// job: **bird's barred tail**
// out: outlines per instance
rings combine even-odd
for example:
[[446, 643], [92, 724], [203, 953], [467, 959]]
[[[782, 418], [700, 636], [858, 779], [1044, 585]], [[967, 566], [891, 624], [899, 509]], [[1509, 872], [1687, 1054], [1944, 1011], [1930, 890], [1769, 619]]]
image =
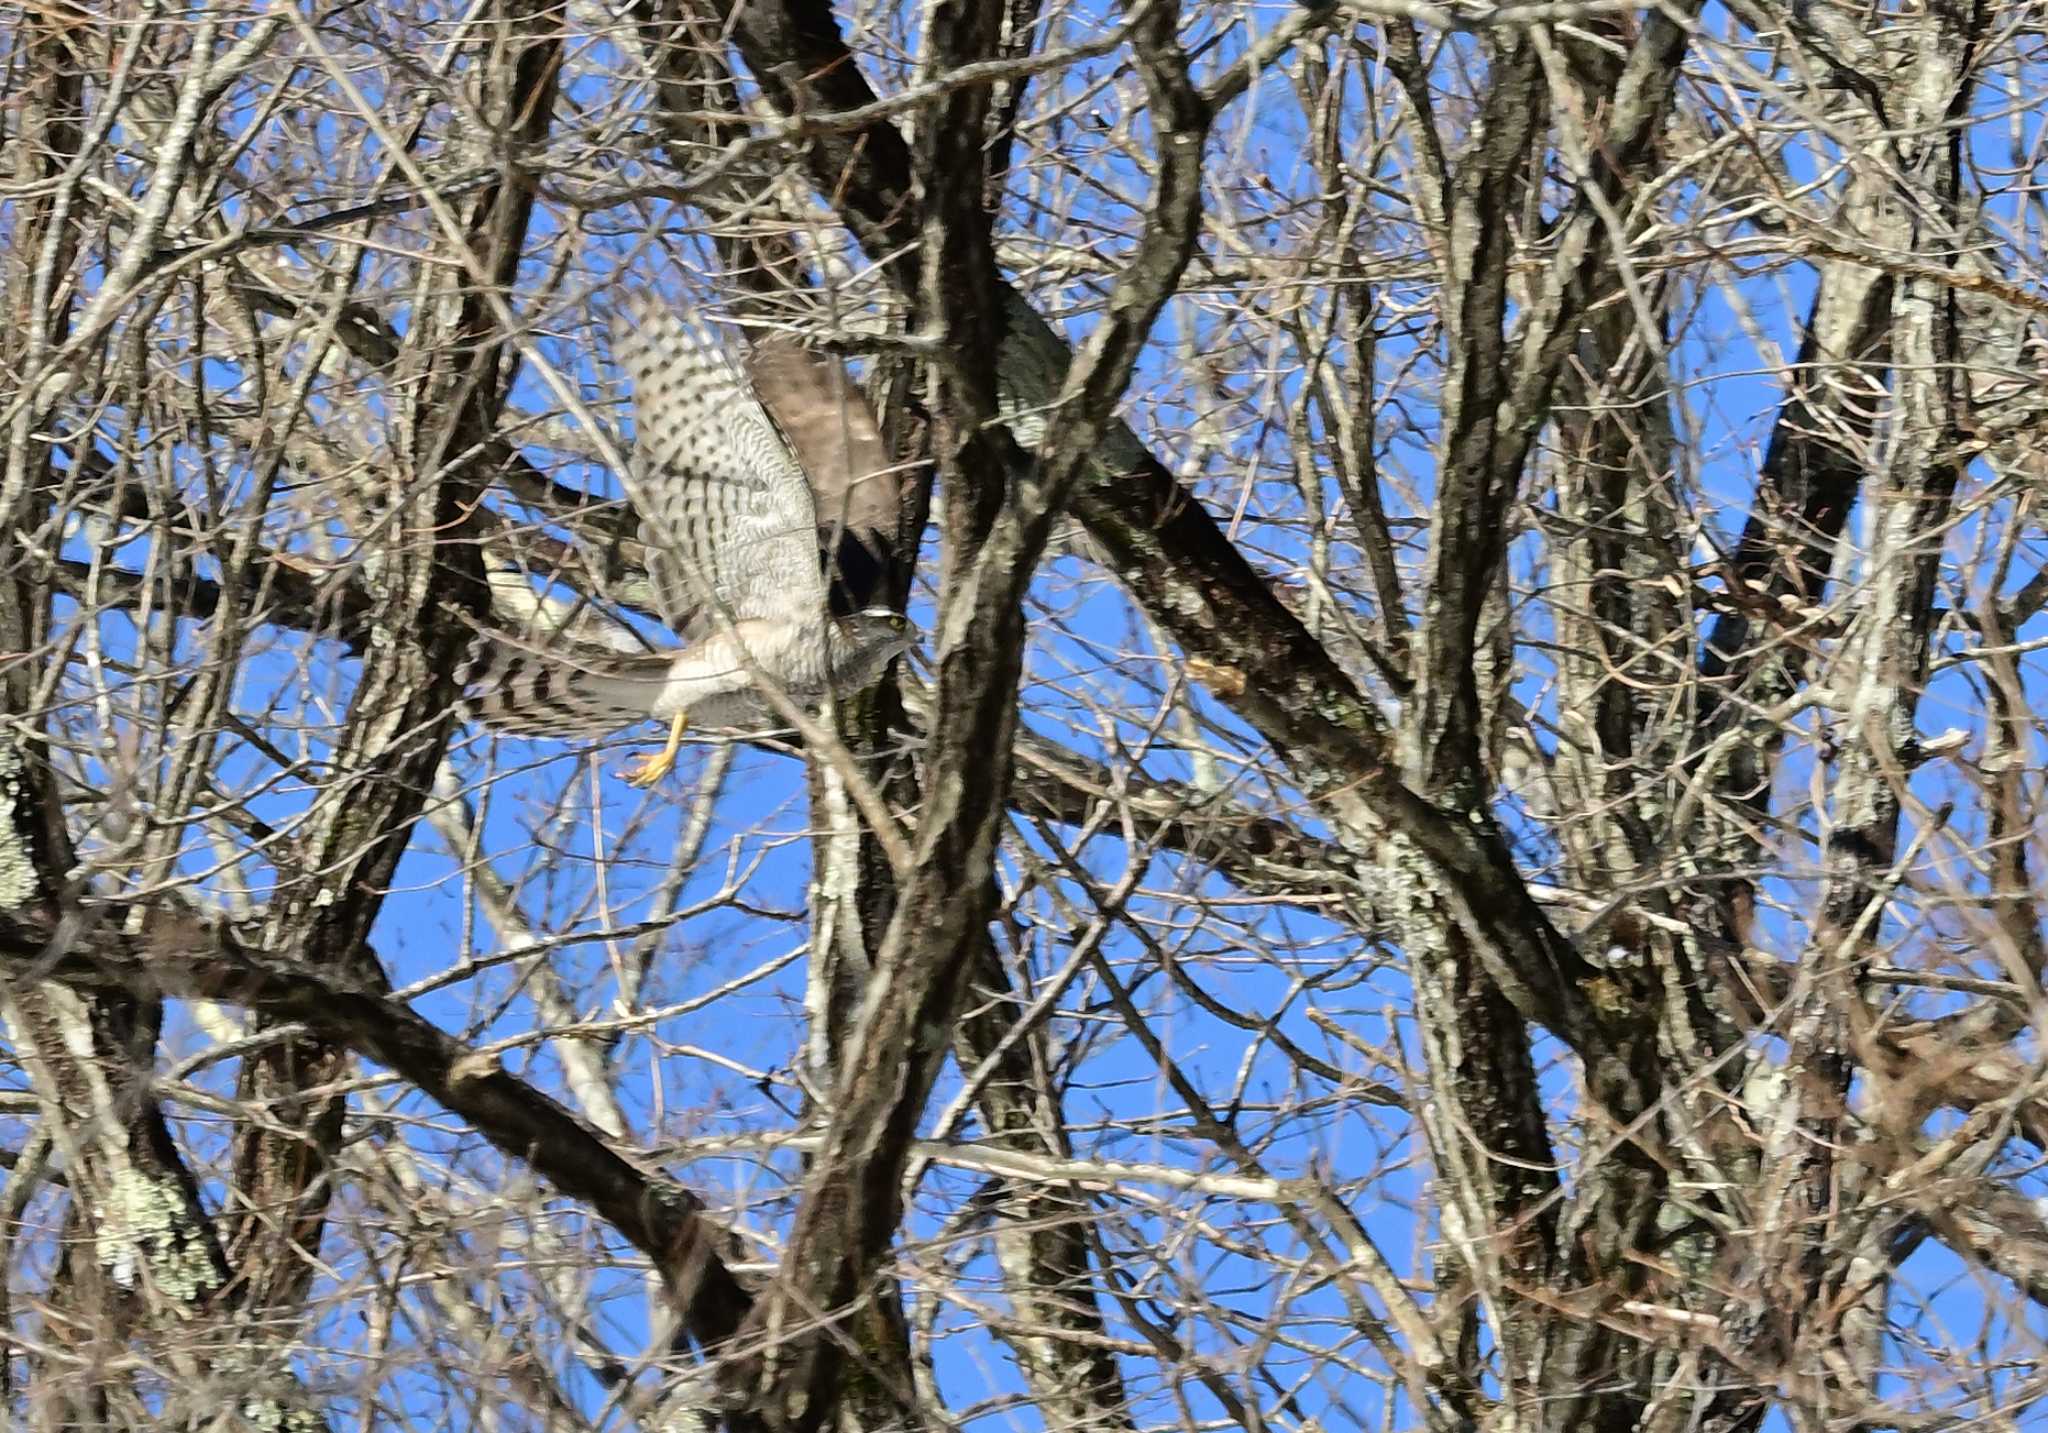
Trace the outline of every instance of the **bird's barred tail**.
[[465, 712], [481, 725], [513, 735], [570, 739], [603, 735], [649, 718], [662, 689], [671, 658], [658, 654], [626, 654], [593, 647], [541, 649], [487, 634], [472, 642], [462, 676]]

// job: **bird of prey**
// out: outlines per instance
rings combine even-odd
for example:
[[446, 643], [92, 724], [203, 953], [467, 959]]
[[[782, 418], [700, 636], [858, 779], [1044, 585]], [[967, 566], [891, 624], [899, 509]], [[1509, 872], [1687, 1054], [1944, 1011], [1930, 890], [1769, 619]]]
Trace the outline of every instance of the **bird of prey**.
[[[663, 619], [685, 639], [679, 652], [622, 652], [596, 643], [490, 635], [479, 640], [464, 679], [471, 713], [485, 725], [516, 734], [572, 738], [600, 734], [652, 717], [670, 722], [665, 747], [626, 772], [630, 783], [649, 787], [672, 768], [687, 725], [752, 728], [780, 725], [754, 673], [801, 703], [861, 690], [916, 639], [908, 619], [884, 606], [865, 606], [835, 617], [820, 542], [834, 546], [844, 513], [825, 512], [804, 465], [744, 371], [710, 336], [645, 292], [624, 299], [611, 330], [613, 358], [632, 381], [636, 436], [622, 483], [634, 510]], [[785, 383], [783, 411], [793, 411]]]

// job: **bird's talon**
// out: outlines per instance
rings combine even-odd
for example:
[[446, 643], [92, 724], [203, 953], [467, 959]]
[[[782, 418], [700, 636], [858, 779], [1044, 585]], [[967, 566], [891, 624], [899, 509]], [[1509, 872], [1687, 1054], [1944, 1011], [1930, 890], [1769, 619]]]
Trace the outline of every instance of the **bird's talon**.
[[660, 752], [641, 759], [632, 767], [622, 773], [625, 780], [636, 788], [645, 789], [652, 786], [673, 769], [682, 738], [687, 725], [687, 714], [678, 714], [672, 719], [668, 738]]
[[620, 773], [627, 783], [637, 788], [646, 789], [660, 781], [674, 767], [674, 760], [658, 754], [641, 758]]

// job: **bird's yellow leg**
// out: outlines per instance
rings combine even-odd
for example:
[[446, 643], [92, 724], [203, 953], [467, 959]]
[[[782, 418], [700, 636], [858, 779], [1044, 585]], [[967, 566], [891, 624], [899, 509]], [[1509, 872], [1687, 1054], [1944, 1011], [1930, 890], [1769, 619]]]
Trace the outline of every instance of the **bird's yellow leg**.
[[652, 786], [673, 769], [687, 724], [687, 712], [679, 712], [673, 717], [667, 741], [659, 753], [641, 759], [622, 774], [629, 784], [644, 789]]

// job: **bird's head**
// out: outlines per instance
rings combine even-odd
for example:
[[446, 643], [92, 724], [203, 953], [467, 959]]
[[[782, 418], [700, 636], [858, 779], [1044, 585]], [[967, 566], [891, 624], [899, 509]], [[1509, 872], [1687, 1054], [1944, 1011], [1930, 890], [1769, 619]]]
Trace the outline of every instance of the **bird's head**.
[[863, 657], [874, 662], [877, 669], [916, 644], [919, 635], [915, 624], [905, 615], [884, 607], [868, 607], [853, 614], [841, 621], [841, 631], [849, 646]]

